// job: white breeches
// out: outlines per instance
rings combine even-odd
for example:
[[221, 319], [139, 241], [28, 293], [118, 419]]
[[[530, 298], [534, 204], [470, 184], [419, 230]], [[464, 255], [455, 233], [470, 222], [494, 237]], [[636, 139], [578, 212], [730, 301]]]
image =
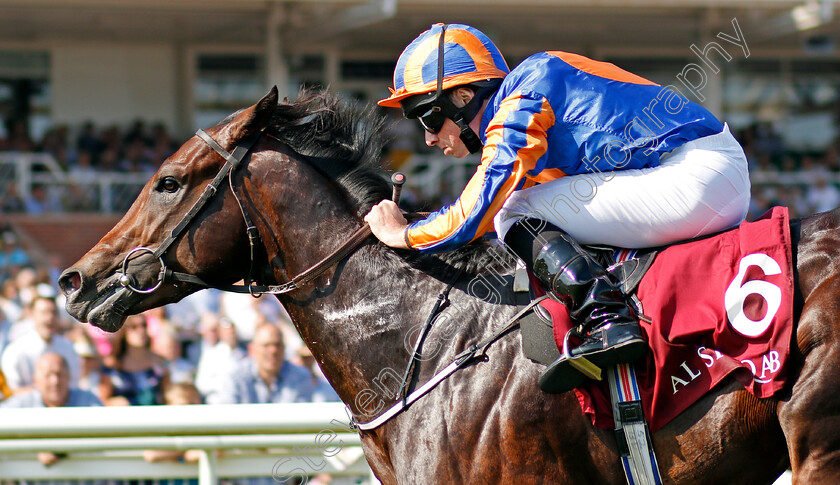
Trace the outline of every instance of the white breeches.
[[691, 141], [661, 157], [659, 167], [568, 176], [513, 193], [493, 220], [497, 234], [501, 240], [516, 220], [526, 217], [543, 219], [561, 228], [582, 244], [602, 244], [625, 248], [639, 248], [663, 245], [731, 228], [745, 219], [750, 199], [750, 184], [746, 158], [740, 145], [725, 125], [721, 133]]

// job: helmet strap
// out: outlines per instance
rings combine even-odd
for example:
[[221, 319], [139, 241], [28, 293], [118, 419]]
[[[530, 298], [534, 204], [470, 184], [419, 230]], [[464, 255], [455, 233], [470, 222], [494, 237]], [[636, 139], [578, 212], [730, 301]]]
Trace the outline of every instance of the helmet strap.
[[483, 148], [483, 144], [477, 134], [471, 129], [460, 110], [452, 119], [461, 130], [460, 137], [461, 140], [472, 154], [480, 152]]

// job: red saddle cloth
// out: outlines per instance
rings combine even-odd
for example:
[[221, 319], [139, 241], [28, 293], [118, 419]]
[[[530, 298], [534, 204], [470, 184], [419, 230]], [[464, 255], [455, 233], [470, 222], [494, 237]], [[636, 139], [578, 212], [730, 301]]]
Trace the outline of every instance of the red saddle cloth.
[[[755, 221], [713, 237], [670, 247], [660, 252], [638, 287], [636, 294], [642, 303], [643, 313], [651, 322], [642, 321], [641, 325], [652, 350], [634, 365], [648, 423], [652, 431], [659, 429], [695, 402], [731, 373], [752, 393], [759, 398], [770, 397], [784, 386], [793, 324], [793, 279], [789, 215], [786, 208], [776, 207]], [[614, 428], [607, 382], [592, 382], [575, 391], [583, 411], [590, 416], [594, 425], [601, 428]], [[563, 336], [571, 325], [565, 306], [551, 300], [544, 300], [554, 319], [555, 339], [561, 349]]]

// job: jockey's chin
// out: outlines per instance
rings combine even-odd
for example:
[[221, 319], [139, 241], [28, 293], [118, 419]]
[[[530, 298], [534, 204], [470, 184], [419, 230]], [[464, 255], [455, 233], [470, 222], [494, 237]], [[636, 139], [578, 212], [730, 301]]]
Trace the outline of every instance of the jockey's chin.
[[471, 154], [464, 144], [464, 143], [459, 140], [450, 146], [442, 147], [443, 154], [447, 156], [451, 156], [458, 159], [462, 159]]

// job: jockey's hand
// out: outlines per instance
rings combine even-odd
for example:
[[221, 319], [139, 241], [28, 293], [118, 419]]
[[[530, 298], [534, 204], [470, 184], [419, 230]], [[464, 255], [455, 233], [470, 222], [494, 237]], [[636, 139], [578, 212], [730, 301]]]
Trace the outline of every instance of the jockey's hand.
[[395, 248], [408, 249], [405, 239], [404, 233], [407, 227], [407, 221], [396, 204], [390, 200], [384, 200], [373, 207], [364, 219], [370, 226], [373, 233], [379, 240], [388, 246]]

